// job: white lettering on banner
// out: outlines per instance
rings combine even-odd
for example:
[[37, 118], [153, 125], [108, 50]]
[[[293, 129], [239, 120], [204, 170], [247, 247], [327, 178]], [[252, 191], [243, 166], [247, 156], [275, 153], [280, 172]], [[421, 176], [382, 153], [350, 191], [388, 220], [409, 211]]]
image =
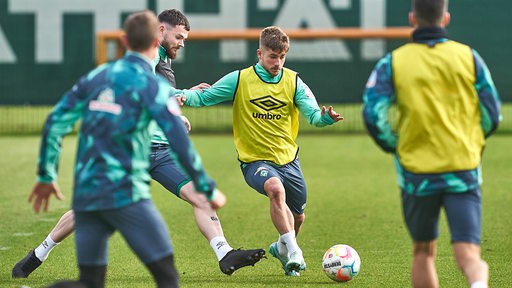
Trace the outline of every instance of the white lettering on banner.
[[[361, 24], [361, 28], [380, 28], [385, 27], [386, 19], [385, 20], [386, 15], [385, 11], [386, 4], [386, 0], [361, 0], [361, 8], [360, 12]], [[385, 41], [381, 39], [367, 39], [362, 41], [361, 48], [361, 58], [364, 60], [375, 60], [380, 58], [385, 52]]]
[[[94, 23], [93, 31], [95, 35], [98, 30], [108, 30], [119, 29], [121, 22], [121, 14], [125, 12], [129, 13], [146, 9], [146, 0], [134, 0], [130, 1], [118, 0], [75, 0], [71, 1], [65, 0], [46, 0], [42, 1], [24, 0], [9, 0], [9, 12], [14, 13], [30, 13], [34, 14], [35, 20], [35, 59], [37, 63], [60, 63], [63, 59], [63, 15], [74, 13], [90, 13], [93, 15]], [[92, 48], [94, 52], [94, 42]], [[80, 33], [79, 30], [74, 33]]]
[[16, 63], [17, 61], [16, 55], [13, 52], [0, 26], [0, 63]]
[[[246, 0], [219, 0], [219, 14], [207, 14], [203, 13], [199, 14], [191, 13], [184, 11], [184, 0], [157, 0], [157, 9], [158, 13], [170, 7], [183, 11], [189, 20], [192, 31], [203, 29], [246, 29], [248, 26], [247, 13], [242, 11], [248, 11]], [[222, 62], [236, 62], [245, 61], [247, 58], [248, 43], [244, 40], [222, 40], [220, 43], [220, 58]], [[185, 55], [182, 54], [180, 59], [176, 60], [182, 60]]]
[[[34, 53], [35, 63], [62, 63], [64, 55], [64, 15], [75, 14], [90, 14], [94, 25], [92, 30], [94, 34], [101, 30], [113, 30], [122, 27], [121, 18], [123, 14], [147, 9], [148, 0], [72, 0], [7, 0], [7, 13], [34, 15]], [[265, 11], [276, 11], [278, 16], [269, 24], [291, 29], [305, 26], [313, 28], [337, 28], [337, 22], [343, 24], [343, 19], [334, 20], [331, 11], [352, 9], [352, 0], [290, 0], [286, 1], [272, 0], [257, 0], [256, 10]], [[249, 27], [249, 0], [218, 0], [219, 13], [190, 13], [184, 10], [185, 0], [155, 0], [157, 13], [169, 8], [175, 8], [185, 12], [191, 23], [193, 29], [244, 29]], [[288, 59], [305, 61], [351, 61], [354, 57], [342, 39], [308, 40], [293, 40]], [[386, 16], [386, 0], [360, 0], [360, 26], [366, 28], [385, 28]], [[255, 51], [248, 51], [248, 40], [221, 40], [220, 45], [220, 62], [245, 62], [250, 57], [255, 59]], [[376, 60], [385, 53], [385, 41], [377, 39], [366, 39], [361, 42], [360, 54], [362, 60]], [[0, 26], [0, 63], [16, 63], [18, 58], [15, 53], [17, 47], [13, 47]], [[177, 61], [182, 61], [185, 55], [179, 52]], [[94, 51], [95, 43], [86, 43]]]
[[257, 1], [258, 9], [263, 10], [273, 10], [278, 8], [278, 0], [259, 0]]
[[[351, 0], [330, 0], [328, 4], [321, 0], [290, 0], [285, 2], [278, 12], [276, 19], [268, 25], [275, 25], [284, 28], [299, 28], [303, 25], [312, 28], [337, 28], [336, 23], [332, 17], [329, 9], [341, 9], [346, 10], [351, 8]], [[246, 13], [239, 13], [247, 10], [247, 0], [219, 0], [219, 14], [214, 15], [185, 12], [194, 29], [243, 29], [248, 27]], [[291, 49], [287, 56], [288, 59], [307, 61], [349, 61], [353, 59], [343, 40], [337, 39], [332, 40], [294, 41]], [[361, 26], [368, 28], [378, 28], [385, 27], [385, 14], [386, 0], [361, 0]], [[247, 61], [247, 40], [222, 40], [220, 44], [220, 59], [224, 62]], [[367, 39], [362, 41], [360, 56], [365, 60], [376, 60], [382, 56], [385, 50], [383, 40]], [[184, 0], [157, 0], [157, 10], [160, 11], [172, 7], [184, 11]], [[264, 10], [279, 10], [279, 0], [257, 0], [257, 9]]]
[[330, 7], [333, 9], [346, 9], [350, 8], [351, 2], [353, 0], [330, 0], [329, 3]]
[[[310, 28], [336, 28], [336, 23], [332, 18], [327, 7], [322, 0], [297, 0], [285, 2], [278, 15], [274, 25], [284, 28], [299, 28], [303, 25]], [[344, 42], [338, 39], [326, 39], [310, 41], [312, 40], [294, 41], [287, 56], [288, 59], [307, 61], [322, 61], [343, 60], [347, 61], [352, 59], [351, 55]], [[315, 14], [310, 12], [315, 10]]]

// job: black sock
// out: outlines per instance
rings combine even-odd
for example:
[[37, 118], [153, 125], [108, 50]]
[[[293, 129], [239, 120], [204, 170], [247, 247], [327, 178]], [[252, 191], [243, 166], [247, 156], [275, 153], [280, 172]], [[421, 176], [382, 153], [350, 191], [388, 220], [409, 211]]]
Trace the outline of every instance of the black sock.
[[178, 288], [178, 274], [175, 267], [174, 263], [174, 259], [173, 255], [171, 255], [159, 260], [151, 263], [145, 264], [153, 276], [157, 284], [157, 287], [162, 288]]
[[84, 266], [80, 265], [79, 267], [80, 273], [80, 282], [86, 284], [88, 288], [104, 288], [105, 284], [106, 266]]

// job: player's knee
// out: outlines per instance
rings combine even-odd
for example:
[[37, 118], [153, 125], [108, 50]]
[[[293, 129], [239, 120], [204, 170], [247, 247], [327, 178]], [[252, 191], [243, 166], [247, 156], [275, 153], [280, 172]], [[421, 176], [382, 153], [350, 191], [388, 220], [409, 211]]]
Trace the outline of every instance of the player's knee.
[[187, 186], [184, 186], [180, 191], [180, 198], [191, 204], [194, 208], [204, 209], [208, 209], [210, 206], [206, 196], [204, 194], [196, 192], [194, 189], [187, 189]]
[[285, 190], [283, 185], [281, 181], [276, 177], [272, 177], [266, 181], [264, 185], [264, 189], [268, 196], [271, 200], [275, 200], [284, 201], [286, 197], [285, 196]]
[[455, 256], [458, 267], [464, 270], [466, 266], [470, 265], [472, 266], [476, 264], [481, 266], [483, 271], [487, 266], [487, 265], [480, 257], [480, 255], [472, 253], [468, 253], [470, 254], [456, 254]]
[[453, 244], [455, 258], [458, 266], [463, 269], [468, 265], [474, 265], [474, 263], [479, 263], [479, 265], [482, 265], [482, 269], [486, 269], [487, 265], [480, 257], [480, 250], [479, 246], [471, 243], [457, 242]]
[[435, 241], [427, 241], [425, 242], [414, 242], [413, 249], [414, 256], [419, 256], [434, 257], [436, 252], [435, 243]]

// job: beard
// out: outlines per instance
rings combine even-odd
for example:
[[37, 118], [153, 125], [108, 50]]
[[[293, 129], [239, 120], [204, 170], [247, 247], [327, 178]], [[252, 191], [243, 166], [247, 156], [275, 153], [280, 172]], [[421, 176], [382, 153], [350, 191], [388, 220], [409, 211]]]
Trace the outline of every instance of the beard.
[[173, 48], [169, 42], [165, 40], [160, 44], [163, 48], [164, 47], [167, 58], [168, 57], [172, 60], [174, 60], [176, 58], [177, 54], [177, 49]]

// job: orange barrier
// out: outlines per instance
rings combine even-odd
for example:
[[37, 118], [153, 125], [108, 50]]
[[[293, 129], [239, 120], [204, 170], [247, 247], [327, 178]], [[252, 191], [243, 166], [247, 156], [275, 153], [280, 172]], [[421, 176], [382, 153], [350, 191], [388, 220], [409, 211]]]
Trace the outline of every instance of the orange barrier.
[[[347, 28], [325, 29], [284, 29], [290, 38], [299, 40], [304, 39], [365, 39], [369, 38], [390, 39], [409, 39], [413, 28], [409, 27], [389, 27], [387, 28]], [[190, 32], [188, 40], [209, 41], [216, 40], [237, 39], [258, 40], [261, 28], [250, 28], [242, 30], [194, 30]], [[124, 52], [124, 50], [120, 42], [120, 38], [123, 32], [122, 30], [117, 30], [113, 31], [98, 31], [96, 47], [97, 65], [107, 61], [107, 41], [117, 41], [116, 57], [121, 57]]]
[[107, 52], [107, 43], [110, 41], [116, 41], [116, 58], [120, 58], [124, 52], [124, 48], [122, 44], [120, 39], [124, 32], [125, 31], [119, 30], [113, 31], [101, 31], [97, 33], [96, 40], [96, 64], [99, 65], [104, 63], [108, 61]]

